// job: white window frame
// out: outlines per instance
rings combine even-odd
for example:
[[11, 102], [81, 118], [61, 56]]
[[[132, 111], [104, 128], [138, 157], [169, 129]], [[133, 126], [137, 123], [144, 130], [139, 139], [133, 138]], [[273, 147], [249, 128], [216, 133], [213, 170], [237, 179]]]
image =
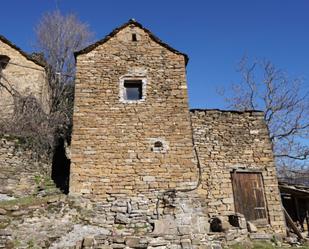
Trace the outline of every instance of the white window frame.
[[[120, 102], [129, 104], [132, 103], [141, 103], [145, 102], [146, 98], [146, 91], [147, 79], [144, 77], [122, 77], [120, 78], [119, 87], [119, 96]], [[127, 81], [141, 81], [142, 85], [142, 98], [137, 100], [129, 100], [125, 98], [126, 90], [124, 86], [124, 83]]]

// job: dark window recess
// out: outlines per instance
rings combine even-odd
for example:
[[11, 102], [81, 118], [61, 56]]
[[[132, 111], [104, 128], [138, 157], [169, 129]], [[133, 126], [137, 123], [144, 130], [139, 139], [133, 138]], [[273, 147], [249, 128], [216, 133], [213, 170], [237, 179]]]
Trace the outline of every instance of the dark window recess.
[[137, 37], [135, 33], [133, 33], [132, 36], [132, 41], [136, 41], [135, 42], [137, 41]]
[[9, 57], [5, 55], [0, 55], [0, 70], [3, 69], [5, 69], [8, 63], [9, 63], [10, 57]]
[[219, 218], [216, 217], [214, 218], [210, 221], [210, 226], [211, 232], [221, 232], [223, 231], [222, 222]]
[[142, 81], [140, 80], [125, 80], [124, 83], [124, 94], [126, 95], [123, 97], [127, 100], [138, 100], [142, 99], [143, 94], [142, 85]]
[[154, 143], [154, 147], [159, 149], [164, 147], [163, 146], [163, 145], [161, 141], [157, 141]]

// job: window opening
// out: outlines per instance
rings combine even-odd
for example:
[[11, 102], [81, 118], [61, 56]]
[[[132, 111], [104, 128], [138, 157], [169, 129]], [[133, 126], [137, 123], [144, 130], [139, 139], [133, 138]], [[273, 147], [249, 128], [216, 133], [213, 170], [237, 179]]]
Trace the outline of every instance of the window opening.
[[0, 72], [3, 68], [4, 70], [9, 62], [10, 58], [11, 57], [9, 57], [5, 55], [0, 55]]
[[133, 33], [132, 36], [132, 41], [136, 42], [137, 41], [137, 37], [135, 33]]
[[161, 141], [157, 141], [154, 143], [154, 147], [158, 149], [162, 149], [163, 147], [163, 143]]
[[125, 80], [124, 83], [124, 99], [127, 100], [138, 100], [142, 99], [143, 95], [143, 91], [142, 86], [143, 84], [141, 80]]

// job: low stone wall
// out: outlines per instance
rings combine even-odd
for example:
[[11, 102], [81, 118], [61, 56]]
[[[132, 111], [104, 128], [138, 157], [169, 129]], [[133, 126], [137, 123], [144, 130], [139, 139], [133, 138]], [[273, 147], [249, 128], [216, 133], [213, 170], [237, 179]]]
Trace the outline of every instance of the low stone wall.
[[22, 145], [22, 141], [18, 139], [8, 136], [0, 138], [0, 194], [3, 198], [7, 198], [4, 196], [19, 197], [29, 195], [36, 194], [42, 184], [46, 184], [50, 177], [51, 173], [51, 164], [47, 162], [41, 161], [37, 159], [32, 151], [25, 149]]
[[50, 196], [42, 197], [29, 196], [6, 201], [0, 201], [0, 248], [10, 249], [11, 248], [48, 248], [55, 241], [60, 238], [65, 234], [72, 230], [74, 223], [78, 221], [78, 214], [76, 210], [69, 207], [69, 202], [66, 201], [66, 196], [62, 195], [54, 195]]
[[277, 179], [272, 150], [272, 147], [267, 128], [264, 122], [262, 112], [252, 111], [244, 112], [212, 110], [191, 110], [191, 117], [195, 143], [198, 149], [199, 155], [203, 170], [202, 177], [202, 187], [205, 191], [205, 199], [210, 216], [223, 215], [230, 215], [235, 213], [234, 197], [231, 177], [231, 173], [243, 170], [245, 172], [259, 172], [263, 179], [268, 222], [260, 226], [258, 230], [277, 233], [281, 234], [285, 234], [285, 226], [284, 217], [282, 211]]
[[152, 220], [141, 216], [132, 202], [132, 210], [127, 210], [127, 203], [111, 202], [113, 210], [110, 215], [106, 216], [101, 212], [107, 208], [99, 204], [91, 203], [85, 199], [75, 199], [62, 195], [55, 195], [43, 197], [26, 197], [8, 201], [0, 201], [0, 248], [43, 248], [60, 249], [103, 248], [107, 249], [118, 248], [155, 248], [159, 249], [166, 248], [174, 249], [201, 248], [219, 248], [223, 245], [231, 244], [243, 240], [247, 237], [247, 229], [233, 228], [221, 233], [208, 233], [209, 225], [207, 215], [204, 211], [203, 205], [198, 199], [192, 200], [184, 193], [180, 193], [175, 196], [166, 197], [164, 202], [160, 204], [160, 215]]

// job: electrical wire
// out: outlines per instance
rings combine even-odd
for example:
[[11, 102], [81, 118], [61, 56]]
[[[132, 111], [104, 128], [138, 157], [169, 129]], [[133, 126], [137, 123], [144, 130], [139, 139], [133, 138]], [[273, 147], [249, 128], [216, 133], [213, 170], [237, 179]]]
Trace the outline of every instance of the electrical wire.
[[200, 161], [194, 138], [194, 131], [191, 117], [189, 112], [189, 116], [191, 131], [193, 148], [197, 162], [198, 174], [198, 180], [196, 186], [192, 187], [194, 188], [180, 189], [176, 189], [176, 188], [165, 190], [162, 194], [162, 198], [158, 197], [156, 204], [156, 210], [157, 217], [158, 221], [160, 217], [159, 211], [159, 207], [160, 201], [166, 194], [171, 194], [176, 195], [177, 192], [190, 192], [195, 190], [201, 185], [202, 181], [202, 170]]
[[10, 64], [21, 67], [35, 70], [40, 71], [44, 71], [46, 70], [39, 69], [34, 67], [22, 65], [17, 63], [5, 61], [4, 60], [0, 60], [0, 62], [7, 63], [5, 64]]
[[[13, 65], [21, 67], [35, 70], [43, 72], [46, 70], [39, 69], [34, 67], [22, 65], [17, 63], [5, 61], [4, 60], [0, 60], [0, 64], [2, 62], [4, 63]], [[56, 74], [60, 74], [61, 76], [72, 77], [74, 76], [72, 75], [71, 75], [59, 72], [54, 73]], [[0, 69], [1, 71], [1, 67]]]

